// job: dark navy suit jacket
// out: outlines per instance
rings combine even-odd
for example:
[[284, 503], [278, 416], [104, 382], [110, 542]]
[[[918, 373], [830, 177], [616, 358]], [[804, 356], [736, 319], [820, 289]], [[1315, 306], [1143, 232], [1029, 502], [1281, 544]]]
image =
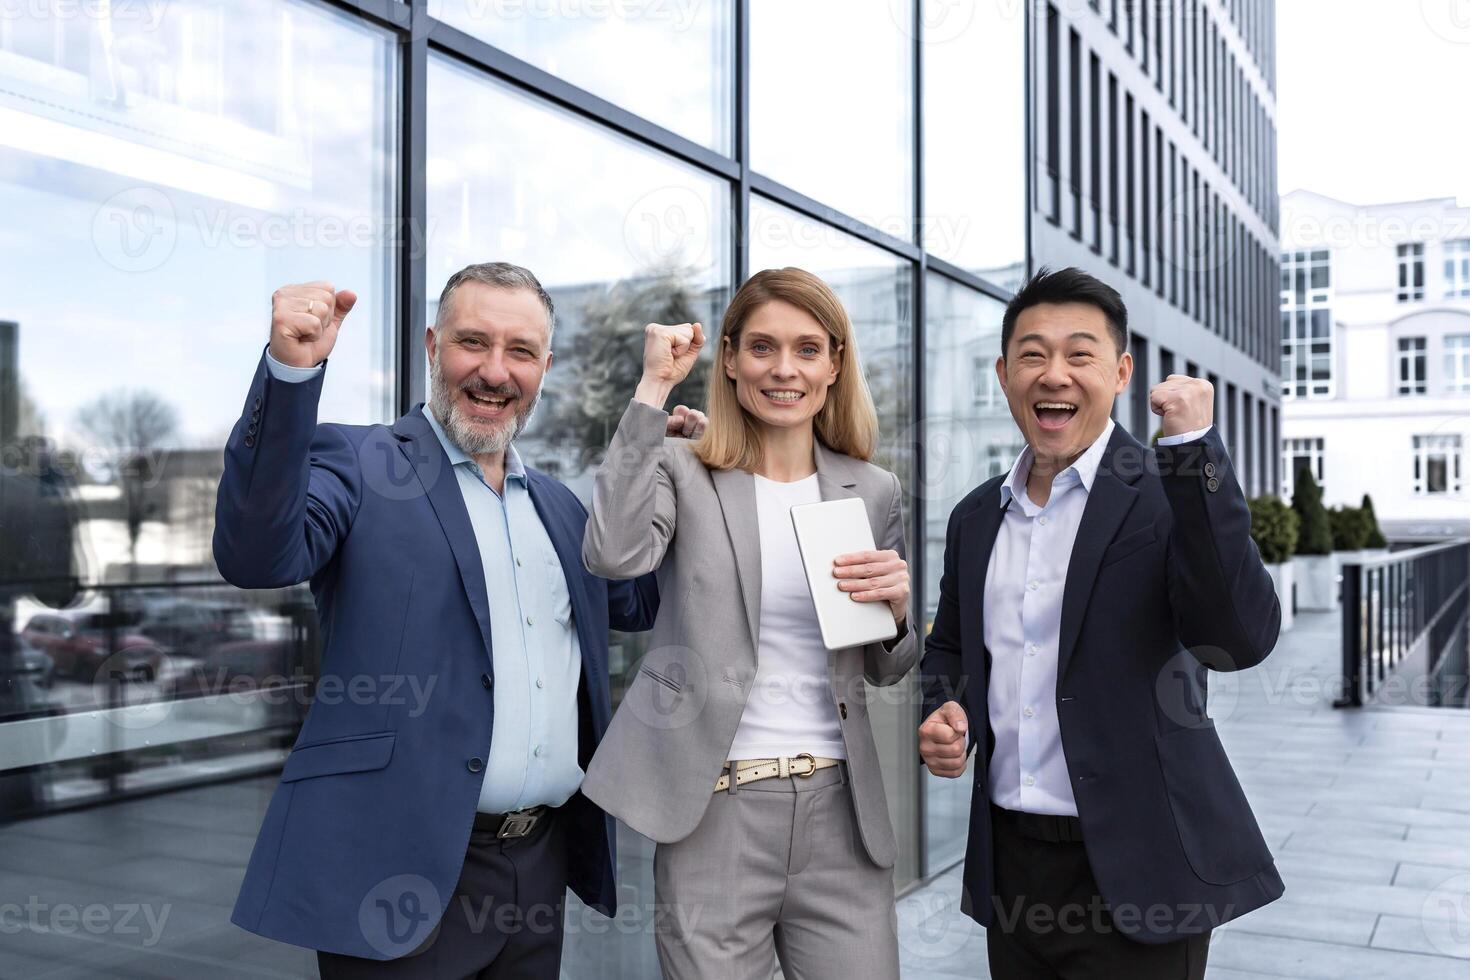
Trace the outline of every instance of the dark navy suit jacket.
[[[270, 803], [232, 916], [236, 925], [269, 938], [321, 950], [381, 960], [403, 955], [379, 907], [411, 919], [440, 915], [453, 893], [464, 860], [493, 729], [493, 666], [485, 574], [461, 492], [447, 457], [418, 406], [391, 426], [316, 424], [323, 373], [298, 384], [274, 379], [261, 358], [241, 417], [229, 437], [217, 503], [214, 555], [225, 580], [243, 588], [277, 588], [309, 580], [322, 625], [323, 651], [319, 690]], [[552, 478], [528, 467], [529, 494], [561, 561], [581, 649], [579, 760], [585, 768], [610, 720], [607, 630], [646, 631], [654, 621], [659, 597], [653, 576], [615, 584], [586, 573], [580, 555], [586, 512], [573, 493]], [[587, 904], [609, 914], [616, 904], [613, 821], [578, 793], [562, 808], [574, 892]]]
[[[1250, 513], [1217, 429], [1181, 446], [1146, 448], [1119, 426], [1113, 430], [1084, 510], [1066, 573], [1061, 616], [1056, 701], [1062, 743], [1091, 869], [1119, 931], [1140, 942], [1164, 942], [1211, 928], [1272, 901], [1284, 892], [1274, 862], [1206, 710], [1207, 672], [1246, 669], [1265, 659], [1278, 638], [1280, 611], [1273, 584], [1249, 535]], [[989, 559], [1002, 519], [1001, 476], [984, 483], [956, 506], [949, 521], [938, 610], [922, 664], [926, 717], [945, 700], [958, 700], [969, 715], [973, 745], [985, 734], [984, 751], [977, 753], [963, 881], [963, 909], [984, 926], [996, 916], [987, 768], [993, 743], [988, 710], [989, 653], [983, 642], [984, 589]]]

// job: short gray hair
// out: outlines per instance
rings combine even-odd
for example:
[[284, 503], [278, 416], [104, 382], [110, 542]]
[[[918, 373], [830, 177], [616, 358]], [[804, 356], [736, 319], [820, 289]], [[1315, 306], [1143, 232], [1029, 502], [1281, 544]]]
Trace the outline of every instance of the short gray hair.
[[525, 289], [533, 292], [543, 305], [546, 313], [548, 332], [547, 344], [549, 348], [555, 325], [555, 311], [552, 299], [534, 274], [526, 268], [506, 262], [488, 262], [469, 265], [450, 276], [440, 295], [435, 324], [437, 330], [454, 292], [466, 281], [478, 282], [489, 286], [511, 290]]

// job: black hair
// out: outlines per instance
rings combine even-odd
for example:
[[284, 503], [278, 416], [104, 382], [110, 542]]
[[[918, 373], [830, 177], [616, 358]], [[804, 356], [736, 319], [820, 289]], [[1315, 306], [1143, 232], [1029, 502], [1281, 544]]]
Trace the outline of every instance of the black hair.
[[1007, 305], [1002, 322], [1002, 356], [1006, 354], [1019, 314], [1028, 308], [1043, 303], [1082, 303], [1094, 306], [1103, 312], [1120, 356], [1127, 351], [1129, 338], [1126, 307], [1117, 290], [1075, 266], [1053, 271], [1043, 265], [1021, 288]]

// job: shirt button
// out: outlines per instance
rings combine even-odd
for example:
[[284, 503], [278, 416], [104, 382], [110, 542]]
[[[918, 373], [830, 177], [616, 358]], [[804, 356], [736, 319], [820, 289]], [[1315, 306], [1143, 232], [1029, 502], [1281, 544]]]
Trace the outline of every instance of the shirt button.
[[534, 750], [534, 755], [538, 758], [544, 757], [545, 751], [544, 746], [537, 745]]
[[1044, 515], [1038, 518], [1038, 524], [1045, 526], [1048, 522], [1048, 518]]
[[1039, 582], [1034, 579], [1029, 582], [1027, 586], [1028, 590], [1032, 591], [1036, 591], [1039, 587]]
[[1028, 718], [1033, 717], [1035, 713], [1033, 708], [1029, 706], [1025, 707], [1023, 712], [1024, 716]]
[[522, 560], [519, 556], [515, 558], [515, 563], [517, 567], [522, 567]]
[[1023, 780], [1024, 784], [1029, 787], [1035, 785], [1035, 777], [1028, 775]]
[[544, 680], [541, 678], [537, 678], [535, 682], [535, 686], [539, 689], [544, 688]]
[[534, 621], [533, 617], [527, 616], [526, 618], [526, 622], [528, 626], [534, 626]]

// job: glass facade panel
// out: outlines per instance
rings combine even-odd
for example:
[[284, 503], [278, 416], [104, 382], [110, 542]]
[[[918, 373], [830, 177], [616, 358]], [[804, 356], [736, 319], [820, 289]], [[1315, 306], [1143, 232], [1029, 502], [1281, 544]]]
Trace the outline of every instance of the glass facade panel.
[[795, 4], [777, 0], [751, 0], [751, 156], [753, 169], [806, 195], [907, 241], [913, 237], [913, 182], [913, 0], [858, 4], [837, 0], [808, 0]]
[[545, 0], [428, 0], [429, 15], [695, 142], [722, 153], [730, 153], [732, 112], [733, 0], [690, 3], [661, 0], [629, 0], [550, 3]]
[[[1024, 445], [998, 381], [995, 365], [999, 352], [1003, 303], [931, 272], [926, 283], [924, 351], [924, 480], [919, 489], [925, 504], [924, 594], [915, 606], [923, 611], [925, 632], [931, 629], [938, 605], [949, 514], [964, 496], [991, 477], [1007, 472]], [[923, 769], [925, 856], [925, 874], [935, 874], [963, 858], [974, 777], [949, 779], [932, 775]]]
[[[1024, 277], [1026, 251], [1024, 10], [1002, 4], [955, 4], [937, 0], [924, 0], [924, 71], [925, 151], [925, 208], [922, 243], [928, 251], [965, 268], [1006, 289], [1016, 289]], [[975, 113], [977, 94], [984, 100], [985, 126], [953, 124]]]

